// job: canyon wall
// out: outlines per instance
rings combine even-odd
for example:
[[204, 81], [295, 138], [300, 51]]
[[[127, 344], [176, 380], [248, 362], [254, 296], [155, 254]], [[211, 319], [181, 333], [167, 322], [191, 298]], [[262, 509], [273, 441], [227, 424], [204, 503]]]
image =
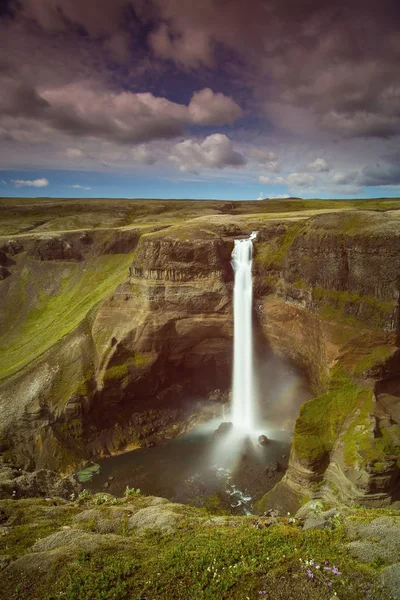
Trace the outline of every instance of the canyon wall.
[[312, 216], [236, 215], [212, 214], [162, 226], [131, 227], [17, 236], [2, 241], [3, 267], [9, 272], [0, 285], [0, 298], [4, 309], [0, 323], [6, 339], [0, 382], [0, 440], [2, 451], [26, 468], [51, 467], [65, 473], [93, 456], [156, 443], [159, 439], [176, 436], [193, 423], [214, 413], [230, 384], [232, 349], [232, 270], [229, 259], [235, 238], [257, 229], [254, 265], [254, 299], [256, 324], [271, 351], [296, 367], [310, 383], [315, 397], [303, 405], [295, 429], [289, 467], [283, 481], [260, 503], [262, 508], [282, 497], [339, 497], [348, 502], [385, 504], [394, 500], [399, 472], [399, 399], [400, 395], [399, 324], [400, 222], [397, 212], [346, 211]]

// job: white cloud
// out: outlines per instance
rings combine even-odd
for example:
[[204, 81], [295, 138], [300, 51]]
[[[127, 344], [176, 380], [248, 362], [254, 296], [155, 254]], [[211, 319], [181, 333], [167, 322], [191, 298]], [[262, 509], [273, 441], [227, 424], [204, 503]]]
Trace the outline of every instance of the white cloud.
[[157, 162], [157, 158], [144, 144], [132, 149], [131, 153], [135, 161], [141, 164], [153, 165]]
[[306, 187], [313, 184], [315, 182], [315, 178], [309, 174], [303, 173], [294, 173], [289, 175], [286, 179], [287, 185], [295, 187]]
[[308, 169], [315, 172], [327, 172], [330, 170], [328, 164], [325, 159], [321, 158], [317, 158], [316, 160], [309, 164], [307, 166]]
[[40, 179], [30, 180], [11, 180], [13, 184], [17, 187], [22, 187], [24, 186], [40, 188], [49, 186], [49, 181], [45, 178], [38, 178]]
[[230, 124], [237, 120], [242, 114], [241, 108], [230, 98], [221, 93], [214, 93], [210, 88], [206, 88], [194, 93], [189, 104], [188, 109], [190, 115], [194, 123], [201, 125], [213, 125]]
[[267, 151], [261, 148], [250, 148], [248, 154], [250, 158], [263, 165], [264, 169], [271, 172], [279, 172], [280, 170], [278, 159], [275, 153], [270, 151]]
[[353, 184], [356, 180], [358, 176], [358, 173], [354, 171], [346, 173], [340, 172], [338, 172], [334, 174], [331, 180], [334, 184], [341, 185]]
[[68, 187], [75, 189], [90, 190], [91, 188], [91, 187], [79, 185], [80, 184], [77, 184], [68, 186]]
[[174, 146], [170, 158], [178, 167], [182, 172], [195, 171], [201, 167], [222, 169], [228, 166], [238, 167], [243, 165], [247, 162], [242, 155], [234, 149], [232, 141], [225, 134], [211, 134], [201, 143], [191, 140], [186, 140]]
[[286, 199], [290, 198], [290, 195], [286, 194], [277, 194], [279, 195], [274, 195], [269, 198], [271, 199]]
[[263, 184], [267, 185], [271, 184], [282, 185], [287, 185], [290, 187], [306, 187], [313, 184], [315, 182], [315, 178], [311, 175], [304, 173], [293, 173], [285, 177], [279, 176], [269, 177], [262, 175], [258, 177], [258, 181]]

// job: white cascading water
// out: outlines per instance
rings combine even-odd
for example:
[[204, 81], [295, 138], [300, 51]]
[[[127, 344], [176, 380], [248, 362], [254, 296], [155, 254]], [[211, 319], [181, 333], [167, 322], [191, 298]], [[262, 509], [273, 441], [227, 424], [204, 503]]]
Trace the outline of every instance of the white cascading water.
[[232, 254], [232, 263], [234, 272], [234, 357], [232, 403], [232, 421], [235, 427], [240, 428], [248, 432], [254, 431], [255, 425], [253, 366], [252, 319], [252, 266], [253, 244], [252, 240], [256, 237], [257, 233], [253, 232], [248, 239], [236, 240]]

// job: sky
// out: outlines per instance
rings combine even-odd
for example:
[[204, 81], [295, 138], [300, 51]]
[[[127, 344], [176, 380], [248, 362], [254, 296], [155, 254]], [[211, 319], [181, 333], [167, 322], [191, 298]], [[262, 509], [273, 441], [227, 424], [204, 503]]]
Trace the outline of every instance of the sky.
[[200, 0], [0, 0], [0, 196], [109, 197], [247, 199], [298, 197], [309, 198], [400, 197], [400, 2], [394, 0]]

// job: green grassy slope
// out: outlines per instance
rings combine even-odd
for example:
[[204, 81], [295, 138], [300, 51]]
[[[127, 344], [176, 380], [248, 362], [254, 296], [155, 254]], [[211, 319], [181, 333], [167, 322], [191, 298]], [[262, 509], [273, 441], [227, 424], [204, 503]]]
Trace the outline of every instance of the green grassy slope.
[[96, 255], [83, 262], [39, 262], [24, 255], [19, 256], [19, 271], [0, 285], [10, 285], [8, 292], [3, 300], [0, 321], [0, 380], [18, 371], [51, 347], [76, 327], [97, 304], [112, 293], [115, 289], [127, 276], [129, 266], [132, 261], [132, 254], [122, 255]]

